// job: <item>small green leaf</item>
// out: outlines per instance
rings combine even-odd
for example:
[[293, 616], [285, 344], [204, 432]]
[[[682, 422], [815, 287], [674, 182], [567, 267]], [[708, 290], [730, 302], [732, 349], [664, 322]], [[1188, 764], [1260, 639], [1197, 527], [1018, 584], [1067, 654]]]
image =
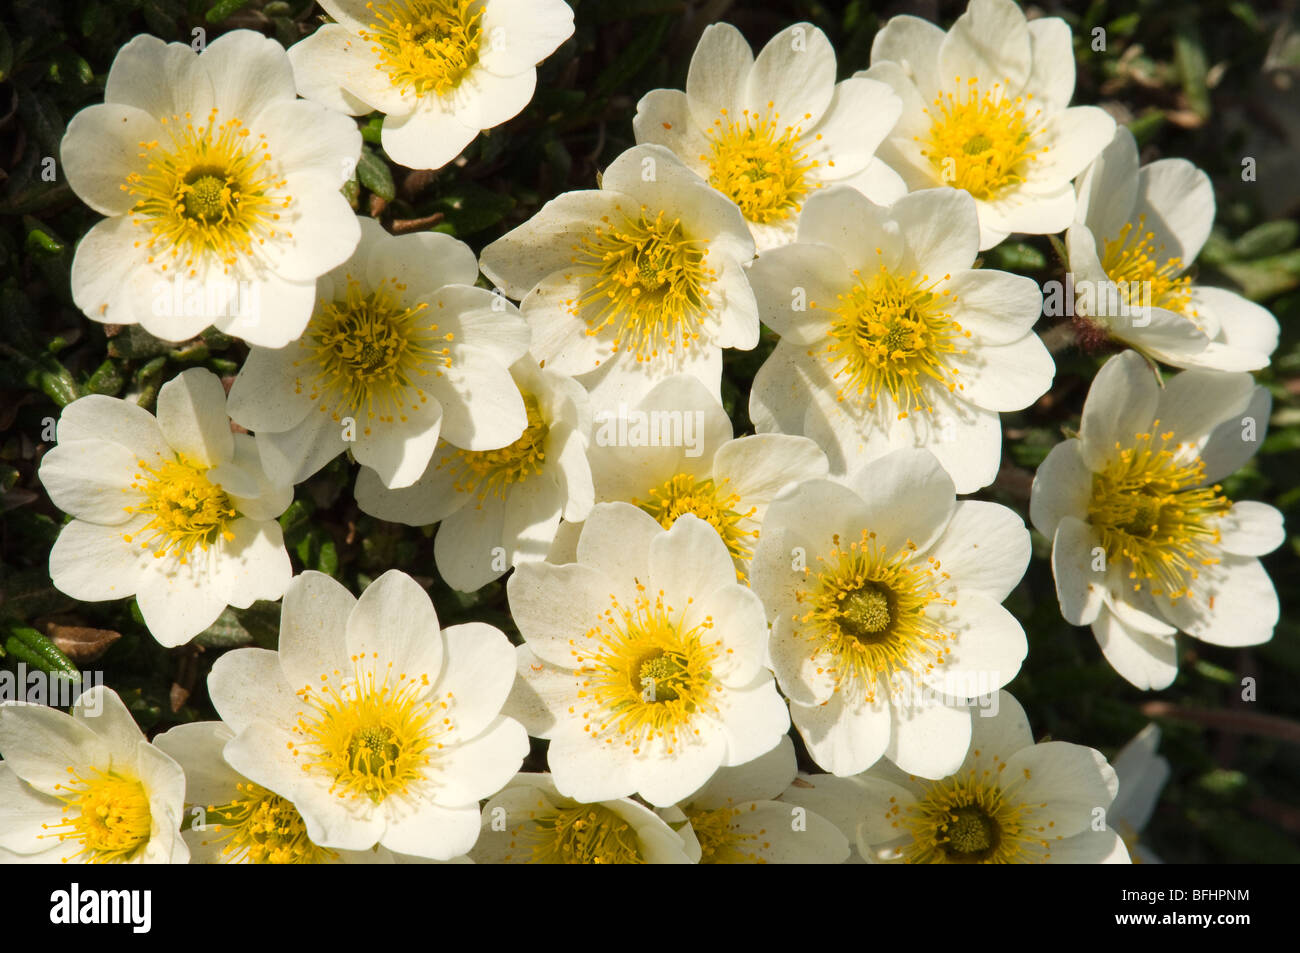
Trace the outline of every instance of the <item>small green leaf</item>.
[[304, 499], [295, 499], [278, 519], [283, 533], [290, 533], [306, 523], [312, 513], [313, 508], [310, 502]]
[[206, 22], [217, 25], [249, 4], [249, 0], [219, 0], [205, 14]]
[[1284, 219], [1263, 223], [1251, 229], [1236, 240], [1232, 245], [1239, 259], [1254, 259], [1279, 254], [1292, 248], [1300, 234], [1300, 224], [1293, 220]]
[[106, 359], [95, 371], [88, 380], [85, 388], [87, 392], [109, 396], [116, 396], [124, 386], [125, 381], [119, 369], [111, 359]]
[[253, 637], [243, 625], [234, 609], [227, 607], [214, 623], [196, 637], [195, 642], [202, 646], [219, 649], [232, 648], [248, 645], [254, 641]]
[[367, 147], [363, 147], [357, 166], [357, 174], [361, 184], [375, 194], [388, 201], [392, 201], [396, 195], [396, 189], [391, 172], [386, 162], [372, 150]]
[[41, 633], [29, 627], [16, 626], [9, 629], [10, 634], [4, 644], [7, 653], [17, 660], [48, 673], [65, 676], [78, 682], [82, 679], [79, 669]]

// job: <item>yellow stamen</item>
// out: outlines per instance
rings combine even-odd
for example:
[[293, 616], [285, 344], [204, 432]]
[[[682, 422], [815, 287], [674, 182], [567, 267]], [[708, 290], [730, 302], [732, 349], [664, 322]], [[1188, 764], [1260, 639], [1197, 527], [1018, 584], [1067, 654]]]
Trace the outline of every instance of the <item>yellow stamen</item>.
[[289, 744], [294, 757], [302, 759], [302, 771], [322, 775], [331, 781], [330, 791], [342, 799], [368, 799], [377, 805], [394, 796], [419, 795], [424, 791], [426, 775], [444, 744], [442, 739], [456, 729], [448, 714], [453, 701], [451, 694], [441, 698], [430, 697], [428, 680], [394, 672], [390, 662], [378, 677], [372, 668], [376, 654], [369, 659], [353, 656], [354, 672], [347, 678], [337, 671], [320, 675], [320, 685], [309, 684], [297, 692], [306, 706], [293, 730], [303, 741]]
[[123, 539], [130, 544], [146, 533], [139, 545], [160, 559], [173, 552], [179, 554], [179, 562], [186, 565], [195, 546], [206, 552], [220, 537], [229, 541], [235, 539], [229, 527], [238, 515], [229, 497], [219, 485], [212, 483], [206, 475], [209, 469], [193, 463], [181, 454], [176, 460], [154, 465], [140, 459], [130, 487], [145, 494], [145, 502], [125, 508], [129, 513], [151, 513], [152, 519], [137, 534], [123, 534]]
[[[798, 634], [817, 642], [818, 674], [830, 672], [835, 691], [845, 690], [874, 704], [878, 683], [883, 679], [890, 684], [899, 673], [920, 675], [947, 663], [954, 634], [944, 630], [928, 613], [932, 604], [953, 606], [957, 603], [940, 592], [941, 583], [948, 578], [935, 559], [918, 560], [911, 542], [892, 553], [877, 541], [874, 533], [863, 530], [860, 539], [843, 548], [838, 536], [829, 555], [817, 557], [825, 568], [816, 571], [814, 584], [796, 591], [796, 600], [808, 608], [794, 620], [803, 627]], [[813, 567], [804, 567], [805, 578], [814, 578]], [[889, 687], [903, 689], [900, 683]]]
[[1050, 854], [1050, 842], [1043, 827], [1033, 828], [1031, 817], [1032, 808], [1046, 805], [1029, 805], [1016, 796], [1016, 781], [1005, 785], [1002, 773], [1007, 763], [995, 757], [992, 768], [970, 768], [967, 773], [932, 782], [920, 780], [924, 790], [920, 797], [903, 811], [892, 803], [886, 815], [894, 827], [909, 830], [913, 839], [901, 850], [905, 863], [952, 864], [1000, 864], [1044, 862]]
[[205, 122], [195, 123], [189, 114], [161, 119], [168, 139], [139, 143], [139, 158], [146, 160], [145, 172], [130, 172], [121, 188], [136, 200], [131, 210], [132, 222], [150, 232], [144, 242], [150, 263], [162, 255], [161, 269], [181, 268], [194, 277], [208, 264], [220, 264], [227, 274], [240, 258], [251, 254], [269, 239], [293, 235], [277, 223], [292, 205], [293, 198], [283, 191], [286, 182], [277, 174], [265, 135], [254, 137], [238, 117], [219, 121], [218, 110], [212, 109]]
[[83, 859], [88, 863], [120, 863], [132, 861], [147, 844], [150, 836], [152, 821], [149, 799], [142, 783], [136, 778], [94, 768], [84, 776], [69, 766], [68, 771], [75, 783], [70, 785], [57, 784], [54, 788], [68, 793], [56, 795], [64, 804], [62, 821], [56, 825], [41, 825], [43, 829], [51, 832], [38, 835], [42, 838], [57, 837], [60, 843], [69, 840], [81, 842], [81, 849], [72, 859]]
[[405, 286], [390, 278], [368, 293], [359, 281], [348, 274], [345, 297], [332, 301], [320, 301], [302, 340], [308, 357], [294, 362], [294, 367], [305, 366], [304, 378], [295, 380], [299, 392], [304, 386], [321, 411], [339, 422], [346, 415], [357, 415], [366, 434], [374, 424], [406, 423], [411, 413], [429, 400], [422, 386], [425, 377], [439, 377], [453, 364], [449, 344], [455, 337], [450, 333], [439, 333], [439, 326], [428, 319], [426, 302], [409, 307], [401, 303]]
[[455, 489], [460, 492], [476, 494], [480, 505], [490, 496], [504, 500], [512, 487], [541, 472], [546, 460], [545, 448], [549, 432], [549, 422], [544, 418], [537, 398], [531, 394], [523, 393], [523, 398], [527, 416], [527, 425], [522, 435], [506, 447], [488, 451], [468, 451], [450, 448], [439, 462], [439, 466], [457, 471]]
[[1179, 276], [1185, 267], [1180, 257], [1164, 257], [1164, 246], [1156, 247], [1154, 233], [1145, 229], [1145, 215], [1135, 224], [1131, 222], [1124, 224], [1116, 238], [1105, 240], [1102, 266], [1108, 277], [1115, 283], [1125, 305], [1158, 307], [1194, 318], [1195, 311], [1188, 313], [1191, 297], [1189, 276]]
[[1161, 433], [1157, 419], [1149, 432], [1138, 433], [1129, 447], [1118, 443], [1103, 471], [1094, 474], [1087, 518], [1097, 530], [1107, 559], [1125, 567], [1136, 592], [1148, 585], [1150, 593], [1176, 599], [1187, 594], [1190, 581], [1198, 577], [1199, 568], [1220, 562], [1212, 550], [1219, 540], [1218, 520], [1231, 506], [1218, 485], [1204, 486], [1204, 461], [1178, 446], [1172, 431]]
[[403, 92], [412, 91], [418, 96], [434, 95], [441, 96], [456, 88], [479, 60], [483, 41], [481, 20], [484, 4], [475, 0], [395, 0], [377, 5], [371, 1], [365, 4], [377, 20], [360, 33], [362, 39], [374, 44], [371, 48], [378, 58], [375, 68], [387, 75], [393, 87]]
[[732, 121], [725, 110], [707, 131], [711, 142], [711, 151], [699, 157], [708, 164], [710, 184], [734, 200], [748, 220], [765, 224], [786, 219], [799, 211], [808, 192], [820, 185], [810, 183], [808, 173], [821, 164], [806, 157], [800, 142], [801, 128], [797, 125], [781, 125], [779, 115], [774, 113], [770, 119], [745, 109], [742, 120]]
[[1035, 147], [1042, 126], [1041, 110], [1030, 111], [1032, 95], [1009, 98], [1004, 83], [996, 83], [982, 91], [979, 79], [956, 77], [956, 92], [948, 92], [936, 98], [931, 109], [925, 110], [932, 124], [921, 150], [946, 185], [967, 191], [980, 200], [993, 200], [1026, 180], [1029, 165], [1046, 152], [1048, 147]]
[[536, 864], [645, 864], [636, 832], [626, 820], [603, 804], [588, 804], [559, 810], [554, 814], [536, 818], [526, 836], [534, 842], [530, 862]]
[[308, 839], [305, 822], [291, 802], [252, 782], [237, 784], [240, 796], [228, 804], [207, 807], [206, 822], [220, 835], [215, 842], [221, 844], [221, 854], [224, 863], [279, 864], [315, 864], [328, 862], [338, 857], [335, 851], [319, 847]]
[[[740, 495], [727, 489], [728, 479], [716, 484], [712, 479], [697, 480], [689, 474], [678, 473], [661, 485], [650, 490], [647, 501], [631, 500], [666, 529], [670, 529], [680, 516], [691, 513], [711, 524], [722, 538], [734, 559], [741, 562], [749, 559], [759, 532], [758, 528], [749, 529], [757, 510], [754, 505], [743, 511], [738, 509], [741, 502]], [[738, 570], [741, 579], [745, 575]]]
[[699, 730], [692, 727], [696, 718], [718, 711], [712, 694], [723, 689], [714, 683], [712, 672], [720, 647], [707, 637], [714, 624], [711, 615], [689, 628], [682, 621], [688, 606], [678, 610], [665, 603], [662, 591], [651, 601], [643, 585], [638, 583], [635, 604], [626, 608], [611, 594], [611, 606], [587, 635], [597, 646], [587, 655], [573, 647], [585, 731], [606, 744], [623, 743], [635, 756], [650, 740], [665, 740], [668, 754]]
[[628, 351], [641, 363], [658, 356], [660, 349], [685, 351], [699, 336], [698, 325], [709, 309], [707, 299], [716, 274], [706, 263], [705, 242], [689, 237], [678, 219], [668, 220], [662, 210], [651, 218], [643, 208], [639, 217], [616, 227], [599, 226], [573, 246], [575, 271], [569, 278], [587, 278], [586, 290], [576, 298], [564, 301], [571, 313], [585, 321], [589, 337], [612, 328], [615, 351]]
[[882, 265], [877, 272], [865, 278], [855, 270], [856, 285], [846, 294], [837, 295], [837, 304], [831, 307], [824, 359], [834, 369], [833, 376], [838, 381], [837, 400], [866, 397], [869, 409], [875, 407], [882, 392], [888, 394], [897, 407], [900, 420], [916, 409], [934, 410], [924, 391], [935, 383], [951, 392], [958, 390], [957, 370], [948, 366], [946, 355], [966, 353], [958, 344], [971, 333], [963, 330], [946, 309], [956, 299], [948, 289], [934, 290], [938, 283], [925, 276], [895, 274]]

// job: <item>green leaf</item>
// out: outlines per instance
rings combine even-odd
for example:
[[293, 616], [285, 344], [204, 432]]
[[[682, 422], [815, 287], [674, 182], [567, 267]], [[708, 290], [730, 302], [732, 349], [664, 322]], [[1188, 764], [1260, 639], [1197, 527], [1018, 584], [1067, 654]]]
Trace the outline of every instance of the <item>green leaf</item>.
[[318, 555], [316, 568], [321, 572], [337, 578], [339, 562], [336, 545], [331, 538], [321, 544]]
[[227, 607], [212, 625], [195, 637], [195, 642], [202, 646], [219, 649], [233, 648], [248, 645], [254, 641], [253, 637], [241, 622], [235, 610]]
[[361, 184], [375, 194], [388, 201], [392, 201], [397, 194], [391, 171], [385, 161], [371, 149], [363, 147], [357, 166], [357, 174]]
[[311, 503], [304, 499], [295, 499], [278, 519], [283, 533], [290, 533], [306, 523], [312, 514], [313, 508]]
[[1263, 223], [1251, 229], [1236, 240], [1233, 244], [1237, 257], [1244, 259], [1254, 259], [1279, 254], [1292, 248], [1300, 234], [1300, 224], [1293, 220], [1285, 219]]
[[33, 370], [29, 377], [47, 396], [61, 407], [65, 406], [81, 396], [79, 388], [71, 373], [54, 357], [47, 354]]
[[215, 24], [220, 23], [249, 4], [249, 0], [218, 0], [204, 15], [208, 23]]
[[9, 629], [10, 633], [4, 644], [6, 652], [17, 660], [51, 674], [62, 675], [78, 682], [82, 679], [79, 669], [41, 633], [34, 629], [24, 626], [16, 626]]
[[1174, 41], [1175, 64], [1188, 105], [1199, 117], [1208, 117], [1210, 113], [1209, 93], [1206, 82], [1208, 67], [1205, 52], [1197, 29], [1191, 22], [1181, 18], [1175, 32]]
[[55, 157], [59, 155], [61, 141], [65, 130], [65, 124], [57, 108], [49, 97], [31, 90], [20, 90], [18, 107], [19, 114], [30, 134], [34, 134], [37, 143], [45, 156]]
[[434, 203], [434, 210], [444, 212], [447, 223], [454, 226], [457, 236], [464, 236], [490, 227], [502, 219], [516, 205], [513, 197], [497, 193], [474, 183], [462, 183], [455, 193], [439, 197]]
[[169, 353], [173, 346], [154, 337], [137, 324], [124, 326], [119, 333], [108, 341], [108, 356], [135, 360], [158, 357]]
[[110, 396], [116, 396], [121, 390], [125, 383], [123, 376], [114, 362], [110, 359], [105, 359], [88, 380], [85, 388], [86, 392]]
[[990, 266], [999, 270], [1016, 272], [1037, 271], [1045, 270], [1048, 260], [1039, 249], [1025, 242], [1008, 242], [1004, 241], [986, 253]]

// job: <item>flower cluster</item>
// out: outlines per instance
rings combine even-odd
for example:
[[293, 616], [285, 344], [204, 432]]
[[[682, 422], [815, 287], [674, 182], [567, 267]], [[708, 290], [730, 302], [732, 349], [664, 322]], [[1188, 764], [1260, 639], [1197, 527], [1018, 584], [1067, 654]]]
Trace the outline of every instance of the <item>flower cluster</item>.
[[[446, 233], [391, 234], [340, 196], [362, 150], [356, 116], [382, 113], [381, 146], [397, 164], [436, 170], [530, 102], [541, 63], [574, 33], [573, 13], [561, 0], [321, 0], [331, 20], [289, 50], [251, 31], [228, 32], [202, 51], [141, 35], [119, 50], [104, 95], [68, 126], [62, 162], [74, 192], [104, 217], [77, 246], [71, 297], [87, 317], [179, 342], [212, 325], [249, 346], [234, 382], [191, 368], [160, 387], [154, 414], [134, 401], [88, 395], [65, 408], [39, 476], [66, 521], [48, 559], [53, 585], [79, 601], [135, 598], [144, 627], [165, 647], [188, 644], [228, 609], [280, 600], [278, 639], [221, 653], [206, 680], [218, 720], [180, 725], [147, 742], [113, 689], [88, 689], [67, 714], [35, 704], [0, 705], [0, 858], [9, 861], [304, 863], [957, 863], [1127, 862], [1168, 771], [1148, 730], [1111, 765], [1093, 747], [1035, 739], [1011, 686], [1031, 648], [1021, 620], [1006, 606], [1034, 550], [1023, 513], [970, 495], [993, 484], [1002, 465], [1002, 414], [1027, 408], [1052, 389], [1057, 365], [1037, 332], [1044, 294], [1034, 279], [984, 266], [979, 256], [1012, 233], [1065, 234], [1081, 339], [1125, 347], [1095, 373], [1078, 428], [1041, 463], [1025, 513], [1048, 544], [1062, 616], [1091, 630], [1114, 671], [1141, 690], [1166, 688], [1178, 674], [1177, 633], [1226, 647], [1266, 642], [1279, 621], [1277, 593], [1258, 559], [1284, 542], [1281, 513], [1263, 503], [1229, 500], [1221, 481], [1247, 463], [1267, 431], [1269, 393], [1251, 378], [1277, 347], [1277, 323], [1264, 309], [1188, 275], [1215, 213], [1208, 177], [1179, 158], [1140, 166], [1133, 136], [1098, 107], [1075, 105], [1072, 32], [1060, 18], [1029, 19], [1012, 0], [974, 0], [949, 30], [901, 15], [878, 31], [866, 70], [841, 81], [832, 43], [811, 23], [783, 28], [757, 54], [729, 24], [704, 30], [681, 89], [649, 91], [630, 120], [636, 144], [611, 161], [594, 189], [562, 193], [479, 252]], [[369, 517], [437, 530], [431, 563], [392, 568], [356, 592], [320, 571], [295, 572], [278, 520], [303, 484], [341, 455], [358, 465], [354, 504]], [[442, 627], [426, 586], [432, 572], [469, 594], [502, 579], [510, 617]], [[722, 365], [761, 344], [746, 408], [755, 433], [737, 433]], [[173, 280], [198, 293], [197, 312], [151, 306]]]

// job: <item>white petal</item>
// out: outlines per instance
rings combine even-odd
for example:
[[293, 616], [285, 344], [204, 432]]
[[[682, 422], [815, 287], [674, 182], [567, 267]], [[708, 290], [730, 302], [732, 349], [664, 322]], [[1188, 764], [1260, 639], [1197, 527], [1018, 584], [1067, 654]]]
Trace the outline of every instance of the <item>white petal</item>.
[[928, 554], [938, 560], [942, 570], [965, 592], [979, 592], [996, 602], [1004, 600], [1020, 581], [1028, 565], [1031, 551], [1030, 537], [1022, 519], [1015, 511], [997, 504], [974, 500], [957, 502], [944, 532]]
[[876, 703], [856, 702], [846, 697], [845, 692], [836, 692], [828, 701], [820, 705], [807, 706], [791, 700], [791, 716], [815, 762], [825, 770], [840, 777], [855, 775], [870, 767], [884, 755], [890, 744], [892, 715], [884, 693], [878, 693]]
[[766, 114], [771, 111], [788, 123], [806, 123], [810, 126], [818, 122], [830, 103], [834, 93], [836, 73], [835, 51], [822, 31], [808, 23], [800, 23], [791, 26], [773, 36], [756, 58], [746, 86], [744, 103], [751, 111]]
[[[447, 645], [442, 671], [433, 691], [434, 696], [441, 699], [452, 696], [449, 712], [455, 730], [461, 739], [475, 738], [494, 724], [508, 696], [516, 675], [516, 650], [500, 630], [485, 623], [476, 622], [451, 626], [442, 632]], [[474, 801], [487, 797], [485, 793], [474, 795]], [[491, 729], [505, 733], [506, 729], [499, 728]]]
[[952, 356], [951, 366], [960, 372], [958, 378], [958, 395], [984, 409], [1004, 412], [1023, 409], [1033, 403], [1050, 388], [1055, 372], [1054, 360], [1037, 335], [1030, 333], [1011, 343], [1001, 345], [971, 348], [966, 354]]
[[1072, 438], [1056, 445], [1039, 466], [1032, 485], [1030, 505], [1030, 518], [1034, 528], [1050, 539], [1055, 536], [1059, 522], [1066, 516], [1084, 517], [1091, 496], [1092, 484], [1092, 472], [1084, 461], [1081, 452], [1081, 441]]
[[1091, 625], [1093, 633], [1104, 656], [1115, 671], [1136, 687], [1142, 689], [1163, 689], [1172, 684], [1177, 673], [1177, 653], [1173, 633], [1163, 634], [1141, 631], [1125, 624], [1108, 606], [1103, 606]]
[[216, 375], [201, 367], [183, 372], [162, 386], [158, 394], [158, 423], [170, 447], [201, 465], [211, 467], [231, 459], [234, 451], [233, 437], [225, 410], [225, 391]]
[[922, 777], [938, 779], [955, 772], [964, 759], [970, 743], [971, 713], [965, 706], [950, 706], [933, 700], [925, 704], [893, 707], [891, 739], [884, 755], [906, 772]]
[[390, 669], [399, 676], [403, 674], [417, 682], [427, 677], [429, 685], [436, 683], [444, 661], [444, 644], [435, 610], [426, 591], [411, 577], [395, 569], [385, 573], [369, 585], [357, 601], [346, 621], [346, 643], [349, 656], [360, 656], [381, 680]]
[[706, 128], [718, 118], [722, 109], [735, 110], [741, 103], [754, 62], [752, 51], [738, 30], [729, 24], [717, 23], [706, 27], [692, 56], [686, 83], [686, 91], [692, 115], [697, 126]]
[[1268, 504], [1251, 501], [1237, 501], [1219, 522], [1218, 528], [1220, 535], [1219, 544], [1226, 552], [1247, 556], [1258, 556], [1267, 554], [1278, 548], [1287, 539], [1281, 512]]
[[349, 661], [345, 633], [346, 620], [358, 602], [344, 586], [323, 573], [307, 571], [293, 579], [284, 593], [279, 638], [279, 657], [285, 676], [295, 689], [318, 684], [322, 674], [336, 672], [351, 674], [352, 666]]
[[1081, 456], [1091, 470], [1101, 471], [1119, 446], [1130, 446], [1135, 434], [1146, 431], [1155, 415], [1159, 398], [1159, 388], [1152, 371], [1143, 358], [1135, 352], [1127, 351], [1108, 360], [1095, 377], [1084, 406], [1079, 433]]
[[[1105, 588], [1104, 554], [1097, 534], [1090, 525], [1073, 516], [1066, 515], [1058, 522], [1053, 541], [1052, 566], [1062, 613], [1065, 619], [1075, 625], [1091, 624], [1101, 609]], [[1102, 569], [1097, 568], [1099, 558]]]

